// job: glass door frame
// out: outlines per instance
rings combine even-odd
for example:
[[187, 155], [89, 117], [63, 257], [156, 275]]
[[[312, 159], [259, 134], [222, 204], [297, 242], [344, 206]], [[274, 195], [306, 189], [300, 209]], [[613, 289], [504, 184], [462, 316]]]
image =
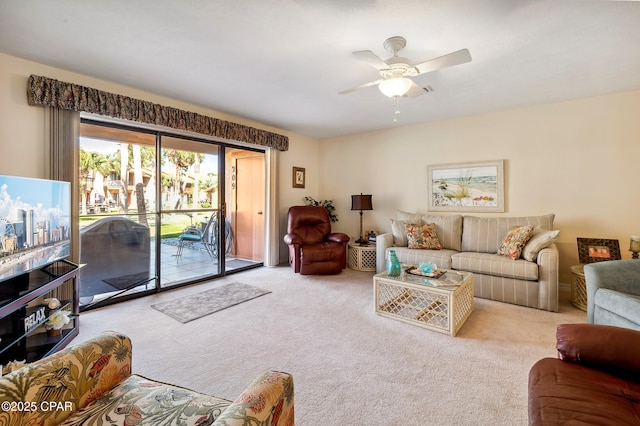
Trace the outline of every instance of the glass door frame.
[[[218, 223], [224, 223], [225, 211], [225, 194], [223, 190], [220, 190], [222, 181], [224, 183], [225, 170], [224, 159], [224, 144], [217, 142], [186, 135], [178, 135], [167, 132], [159, 131], [157, 135], [156, 148], [157, 146], [156, 159], [156, 163], [161, 165], [157, 168], [156, 179], [156, 199], [159, 207], [157, 213], [159, 217], [159, 223], [162, 224], [162, 216], [167, 215], [185, 213], [206, 213], [215, 214], [218, 218]], [[218, 208], [182, 209], [165, 209], [162, 204], [162, 152], [165, 148], [162, 141], [163, 138], [181, 139], [187, 142], [203, 143], [209, 145], [215, 146], [217, 151], [218, 186]], [[224, 226], [217, 226], [218, 233], [217, 237], [218, 267], [217, 273], [203, 275], [199, 277], [176, 282], [173, 284], [162, 286], [162, 263], [167, 261], [167, 259], [163, 259], [161, 253], [161, 226], [157, 226], [156, 231], [156, 269], [160, 271], [156, 286], [158, 292], [190, 285], [224, 276], [225, 272], [224, 265], [225, 254], [223, 248], [225, 244]]]
[[[88, 114], [81, 114], [81, 123], [155, 135], [156, 143], [156, 171], [160, 171], [161, 151], [161, 136], [166, 136], [218, 146], [218, 183], [223, 189], [226, 181], [226, 169], [224, 153], [230, 148], [259, 152], [265, 156], [265, 188], [265, 227], [264, 231], [265, 245], [265, 251], [262, 262], [252, 266], [237, 269], [238, 272], [268, 264], [267, 253], [273, 249], [272, 244], [268, 243], [273, 224], [269, 223], [273, 220], [270, 213], [273, 209], [271, 202], [273, 198], [269, 183], [270, 175], [275, 176], [270, 169], [275, 163], [275, 157], [270, 156], [268, 147], [252, 146], [242, 143], [229, 143], [192, 134], [188, 132], [170, 132], [158, 126], [124, 123], [120, 120]], [[167, 290], [191, 285], [221, 277], [233, 272], [227, 272], [225, 265], [225, 226], [218, 226], [219, 256], [219, 266], [218, 273], [164, 287], [161, 284], [161, 235], [162, 215], [174, 211], [166, 211], [159, 207], [153, 213], [156, 223], [154, 251], [155, 249], [155, 275], [149, 279], [149, 283], [155, 279], [155, 285], [148, 289], [138, 291], [128, 294], [117, 295], [89, 306], [87, 309], [92, 309], [161, 292]], [[226, 195], [224, 189], [219, 191], [220, 208], [207, 210], [224, 218], [226, 214]], [[161, 173], [156, 173], [156, 200], [161, 201]], [[190, 210], [183, 210], [179, 212], [187, 212]]]

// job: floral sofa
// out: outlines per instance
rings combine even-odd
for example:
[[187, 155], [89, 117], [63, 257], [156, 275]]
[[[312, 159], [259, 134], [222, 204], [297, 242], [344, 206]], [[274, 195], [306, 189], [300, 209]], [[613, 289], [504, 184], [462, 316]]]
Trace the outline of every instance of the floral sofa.
[[[391, 232], [377, 235], [377, 272], [384, 272], [389, 249], [394, 249], [401, 263], [418, 265], [424, 262], [435, 263], [439, 269], [449, 269], [466, 271], [474, 273], [474, 295], [478, 297], [556, 312], [558, 308], [559, 285], [558, 281], [559, 255], [555, 244], [560, 232], [553, 229], [554, 214], [537, 216], [515, 217], [480, 217], [455, 214], [451, 215], [426, 215], [398, 211], [395, 218], [391, 220]], [[519, 241], [519, 232], [526, 227], [530, 231], [528, 240]], [[414, 245], [416, 232], [420, 232], [423, 244]]]
[[63, 350], [43, 359], [27, 365], [0, 378], [0, 425], [31, 425], [38, 426], [61, 425], [151, 425], [155, 426], [170, 425], [294, 425], [293, 384], [292, 377], [286, 373], [271, 371], [263, 373], [233, 402], [131, 374], [132, 344], [128, 337], [115, 332], [106, 332], [94, 338]]

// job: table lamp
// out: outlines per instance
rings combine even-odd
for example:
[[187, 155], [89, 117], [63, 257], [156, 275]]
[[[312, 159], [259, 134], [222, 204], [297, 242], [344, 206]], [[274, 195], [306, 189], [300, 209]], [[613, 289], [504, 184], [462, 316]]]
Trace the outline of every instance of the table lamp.
[[363, 210], [373, 210], [372, 205], [372, 195], [363, 195], [362, 193], [359, 195], [352, 195], [352, 205], [351, 210], [360, 210], [360, 222], [359, 239], [355, 242], [361, 245], [368, 245], [368, 240], [363, 237]]
[[640, 251], [640, 236], [636, 236], [632, 235], [630, 238], [630, 247], [629, 251], [633, 252], [632, 253], [632, 259], [639, 259], [638, 251], [639, 253]]

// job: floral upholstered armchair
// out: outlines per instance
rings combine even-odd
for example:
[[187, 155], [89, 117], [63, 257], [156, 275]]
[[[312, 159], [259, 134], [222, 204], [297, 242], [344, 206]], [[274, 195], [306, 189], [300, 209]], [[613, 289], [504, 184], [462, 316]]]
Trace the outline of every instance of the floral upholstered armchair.
[[0, 378], [0, 425], [36, 425], [40, 426], [61, 425], [191, 425], [195, 426], [214, 425], [294, 425], [293, 379], [288, 373], [269, 371], [262, 374], [233, 402], [131, 374], [132, 345], [129, 337], [113, 332], [106, 332], [90, 340], [65, 349], [46, 358], [27, 365]]

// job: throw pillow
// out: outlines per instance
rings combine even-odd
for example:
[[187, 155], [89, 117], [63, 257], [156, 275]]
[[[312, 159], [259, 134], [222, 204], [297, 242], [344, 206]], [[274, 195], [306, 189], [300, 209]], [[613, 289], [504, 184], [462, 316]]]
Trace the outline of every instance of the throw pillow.
[[529, 225], [523, 226], [513, 226], [508, 232], [500, 246], [497, 254], [509, 257], [514, 260], [518, 259], [520, 257], [522, 250], [525, 245], [532, 237], [533, 226]]
[[408, 244], [406, 231], [405, 228], [405, 221], [395, 219], [391, 219], [391, 228], [393, 239], [393, 245], [399, 247], [407, 247]]
[[539, 227], [534, 227], [531, 239], [525, 245], [522, 252], [522, 257], [526, 260], [535, 262], [540, 251], [557, 241], [560, 231], [558, 230], [547, 230]]
[[405, 224], [405, 228], [408, 242], [408, 248], [413, 249], [430, 249], [441, 250], [442, 248], [437, 236], [435, 224], [431, 223], [431, 224], [418, 225], [414, 224]]

